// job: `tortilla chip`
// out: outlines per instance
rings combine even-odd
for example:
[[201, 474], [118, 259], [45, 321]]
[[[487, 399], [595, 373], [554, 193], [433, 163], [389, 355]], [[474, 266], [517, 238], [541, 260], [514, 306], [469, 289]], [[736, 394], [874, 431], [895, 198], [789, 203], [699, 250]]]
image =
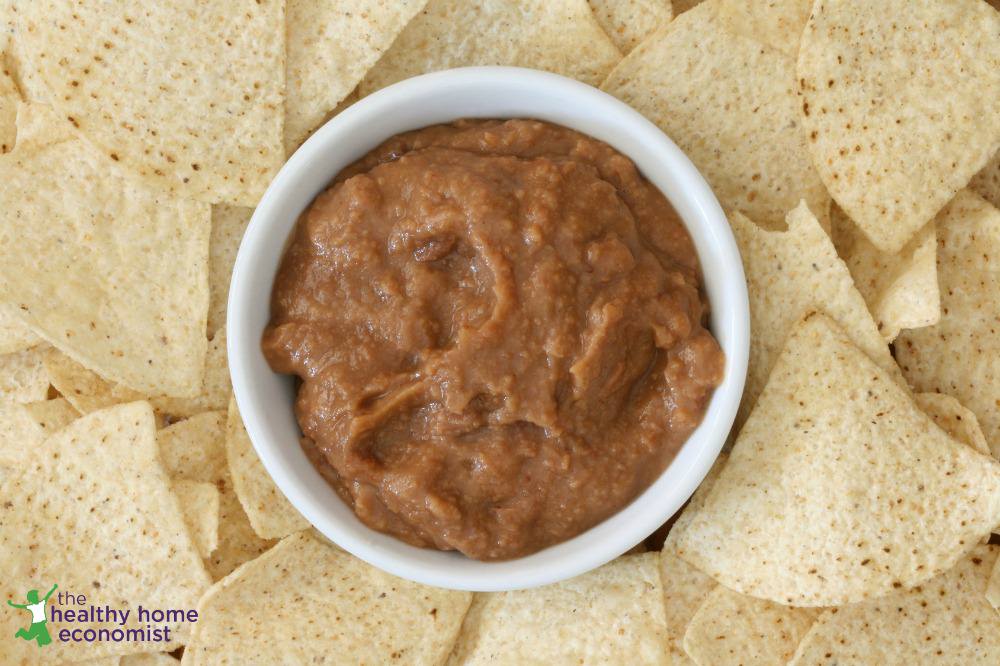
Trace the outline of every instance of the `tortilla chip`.
[[45, 430], [23, 405], [0, 400], [0, 486], [9, 477], [25, 467], [31, 461], [37, 447], [41, 444], [47, 434]]
[[621, 557], [595, 570], [564, 582], [523, 591], [476, 595], [448, 664], [469, 666], [494, 662], [498, 654], [511, 664], [598, 663], [667, 664], [666, 628], [657, 553], [648, 553]]
[[621, 53], [627, 54], [661, 25], [672, 20], [672, 10], [670, 0], [588, 0], [590, 6], [598, 23]]
[[323, 0], [287, 0], [287, 45], [285, 118], [284, 141], [287, 153], [291, 153], [357, 85], [393, 42], [411, 19], [427, 5], [427, 0], [397, 0], [391, 3], [380, 0], [351, 0], [347, 2], [330, 2]]
[[309, 527], [309, 523], [291, 504], [278, 488], [259, 459], [241, 419], [235, 400], [231, 398], [228, 409], [226, 443], [226, 453], [235, 492], [243, 507], [255, 532], [264, 539], [280, 538]]
[[851, 0], [823, 0], [815, 6], [802, 38], [797, 71], [801, 90], [801, 119], [811, 139], [809, 146], [822, 179], [834, 199], [881, 251], [896, 254], [987, 162], [1000, 147], [1000, 50], [1000, 15], [979, 0], [954, 0], [945, 4], [931, 0], [890, 0], [859, 3]]
[[187, 405], [185, 401], [178, 399], [174, 399], [164, 403], [164, 410], [172, 409], [171, 413], [177, 414], [180, 412], [193, 413], [196, 407], [202, 410], [225, 408], [231, 389], [231, 380], [228, 364], [226, 337], [226, 331], [223, 327], [216, 330], [213, 338], [209, 341], [205, 361], [204, 381], [201, 395], [193, 401], [193, 405]]
[[721, 454], [671, 528], [660, 554], [660, 570], [664, 596], [668, 661], [676, 666], [688, 666], [694, 663], [684, 650], [683, 639], [688, 623], [716, 585], [713, 579], [677, 556], [673, 536], [678, 526], [690, 521], [685, 516], [689, 511], [693, 513], [703, 505], [708, 492], [717, 479], [728, 458], [726, 452]]
[[757, 222], [772, 229], [784, 228], [785, 215], [803, 199], [823, 219], [830, 199], [810, 159], [799, 116], [793, 59], [752, 39], [731, 33], [717, 17], [718, 0], [704, 3], [662, 27], [620, 63], [600, 87], [639, 110], [660, 127], [692, 159], [725, 208], [741, 210]]
[[12, 69], [8, 61], [8, 54], [10, 50], [10, 35], [12, 31], [8, 28], [11, 21], [7, 5], [10, 0], [0, 0], [0, 154], [12, 150], [16, 139], [16, 113], [20, 95], [15, 81], [12, 75]]
[[695, 664], [684, 650], [683, 641], [687, 626], [698, 609], [717, 585], [713, 579], [677, 556], [673, 549], [665, 547], [660, 556], [660, 569], [664, 596], [665, 614], [665, 629], [668, 663], [678, 666]]
[[303, 138], [299, 143], [293, 143], [287, 147], [288, 154], [290, 155], [316, 131], [322, 127], [327, 122], [358, 101], [360, 97], [357, 86], [331, 111], [324, 115], [317, 125], [316, 129]]
[[[0, 570], [4, 570], [0, 596], [20, 602], [28, 589], [37, 588], [42, 595], [54, 582], [65, 592], [86, 593], [88, 604], [132, 609], [127, 625], [74, 622], [71, 628], [145, 628], [146, 624], [137, 622], [135, 609], [139, 603], [146, 608], [192, 608], [211, 583], [185, 527], [178, 502], [157, 456], [153, 413], [148, 404], [139, 401], [86, 415], [53, 435], [37, 448], [19, 475], [11, 478], [0, 489]], [[141, 642], [111, 642], [79, 643], [55, 641], [45, 648], [46, 660], [82, 659], [149, 650]], [[4, 650], [12, 661], [36, 659], [37, 646], [24, 641], [7, 640]], [[20, 613], [0, 614], [0, 633], [11, 637], [23, 621]], [[167, 622], [178, 641], [184, 642], [190, 625]], [[66, 624], [50, 620], [49, 629], [53, 635]]]
[[242, 564], [257, 557], [273, 545], [273, 541], [261, 539], [254, 532], [235, 493], [227, 486], [225, 491], [220, 490], [219, 503], [219, 545], [212, 553], [211, 557], [205, 560], [205, 566], [213, 580], [220, 580]]
[[55, 399], [47, 400], [25, 404], [24, 407], [41, 428], [48, 434], [52, 433], [63, 428], [81, 415], [64, 397]]
[[224, 447], [226, 412], [213, 411], [199, 414], [166, 427], [158, 432], [157, 441], [164, 467], [172, 478], [214, 483], [218, 480], [225, 477], [227, 470]]
[[[1000, 612], [1000, 558], [998, 558], [994, 564], [987, 586], [986, 593], [986, 598], [997, 611]], [[996, 553], [996, 546], [992, 546], [993, 552]]]
[[839, 207], [834, 206], [831, 214], [832, 230], [831, 236], [838, 253], [847, 265], [856, 286], [864, 298], [882, 336], [888, 341], [893, 341], [902, 329], [918, 328], [934, 324], [940, 319], [940, 300], [936, 266], [936, 235], [933, 220], [920, 230], [898, 254], [888, 254], [877, 249]]
[[284, 3], [277, 0], [237, 3], [225, 0], [182, 0], [144, 5], [141, 12], [126, 3], [73, 4], [54, 0], [33, 0], [18, 7], [18, 42], [60, 116], [71, 120], [78, 132], [125, 171], [162, 191], [207, 202], [254, 206], [284, 159], [282, 136], [285, 72]]
[[[662, 548], [664, 553], [676, 551], [676, 537], [684, 530], [686, 525], [697, 512], [701, 510], [705, 503], [708, 493], [714, 485], [729, 459], [728, 452], [723, 451], [719, 455], [707, 474], [673, 523]], [[697, 609], [693, 607], [691, 615]]]
[[193, 665], [228, 663], [318, 663], [335, 657], [337, 663], [368, 664], [441, 664], [455, 640], [472, 594], [429, 587], [392, 577], [337, 549], [328, 546], [306, 531], [288, 537], [268, 552], [212, 586], [199, 603], [199, 619], [190, 643], [185, 648], [184, 663]]
[[231, 380], [229, 372], [225, 328], [223, 327], [216, 331], [213, 338], [208, 341], [208, 349], [205, 357], [204, 378], [200, 394], [194, 398], [151, 397], [150, 401], [158, 413], [175, 418], [184, 418], [204, 411], [224, 409], [231, 391]]
[[49, 348], [45, 345], [41, 345], [24, 351], [0, 356], [0, 400], [22, 403], [34, 402], [46, 399], [50, 380], [45, 368], [43, 360]]
[[995, 207], [1000, 208], [1000, 151], [998, 151], [982, 170], [970, 181], [968, 188], [988, 201]]
[[722, 586], [716, 586], [690, 621], [684, 639], [684, 650], [698, 665], [711, 666], [762, 664], [786, 664], [794, 654], [797, 647], [819, 613], [816, 609], [791, 607], [737, 593]]
[[27, 325], [17, 316], [16, 306], [12, 303], [0, 303], [0, 355], [21, 351], [36, 346], [42, 342], [41, 338], [34, 334]]
[[146, 654], [129, 655], [121, 658], [120, 666], [179, 666], [180, 662], [176, 659], [168, 654], [164, 653], [144, 653]]
[[16, 122], [16, 113], [19, 97], [11, 79], [4, 72], [0, 71], [0, 154], [13, 150], [17, 135]]
[[48, 143], [51, 112], [39, 106], [21, 105], [18, 124], [25, 135], [14, 151], [0, 159], [0, 298], [18, 305], [20, 316], [41, 336], [87, 367], [139, 391], [182, 396], [195, 395], [202, 380], [205, 347], [205, 320], [208, 301], [207, 268], [210, 207], [157, 195], [108, 173], [107, 161], [78, 139]]
[[995, 457], [1000, 457], [1000, 331], [996, 323], [1000, 309], [1000, 211], [974, 193], [964, 190], [937, 217], [937, 269], [941, 292], [942, 317], [935, 326], [902, 332], [895, 345], [897, 358], [907, 379], [916, 390], [941, 392], [953, 396], [976, 414]]
[[[18, 88], [19, 96], [19, 101], [46, 104], [50, 102], [51, 95], [39, 78], [36, 72], [24, 55], [23, 40], [18, 39], [19, 27], [14, 17], [10, 16], [6, 23], [6, 26], [11, 38], [7, 47], [6, 58], [6, 70]], [[19, 0], [4, 0], [9, 7]], [[67, 129], [71, 127], [66, 120], [63, 124]]]
[[795, 327], [732, 451], [729, 460], [704, 501], [685, 524], [674, 527], [678, 554], [728, 587], [742, 593], [790, 605], [821, 606], [851, 603], [919, 584], [952, 566], [1000, 521], [1000, 464], [945, 435], [913, 402], [909, 395], [824, 315], [815, 313]]
[[212, 207], [209, 266], [209, 282], [210, 296], [208, 316], [208, 333], [211, 338], [219, 328], [225, 325], [229, 290], [232, 272], [240, 244], [254, 209], [221, 205]]
[[204, 563], [214, 581], [219, 580], [230, 573], [242, 564], [254, 559], [273, 545], [273, 541], [260, 539], [254, 532], [235, 494], [231, 489], [231, 483], [226, 485], [225, 491], [220, 489], [219, 528], [218, 546]]
[[263, 540], [256, 535], [233, 489], [232, 478], [227, 464], [225, 448], [226, 426], [226, 413], [221, 411], [202, 413], [163, 429], [158, 433], [158, 444], [164, 465], [173, 480], [187, 480], [214, 484], [220, 493], [219, 510], [218, 545], [205, 563], [214, 581], [227, 575], [240, 565], [255, 558], [273, 545], [273, 541]]
[[992, 455], [985, 437], [974, 414], [953, 397], [940, 393], [918, 393], [913, 395], [916, 403], [938, 426], [954, 439], [966, 444], [982, 454]]
[[200, 395], [194, 398], [149, 397], [120, 385], [105, 380], [60, 352], [53, 350], [45, 355], [45, 365], [53, 386], [81, 412], [86, 413], [124, 402], [146, 399], [152, 404], [157, 414], [175, 419], [184, 418], [206, 411], [224, 408], [231, 388], [226, 355], [225, 332], [222, 328], [208, 344], [208, 350], [205, 359], [204, 384]]
[[484, 0], [474, 3], [463, 0], [430, 0], [424, 9], [404, 29], [391, 47], [358, 85], [362, 97], [400, 80], [425, 73], [455, 67], [479, 65], [505, 65], [526, 67], [550, 71], [594, 85], [599, 84], [622, 56], [597, 23], [586, 0]]
[[0, 465], [20, 463], [25, 459], [25, 454], [31, 451], [31, 444], [39, 442], [46, 436], [47, 431], [24, 405], [6, 401], [0, 401]]
[[55, 389], [68, 400], [75, 409], [82, 413], [87, 413], [125, 402], [129, 402], [141, 399], [140, 393], [103, 380], [97, 374], [90, 371], [58, 350], [50, 349], [44, 357], [45, 368]]
[[755, 39], [771, 47], [782, 51], [794, 59], [797, 55], [801, 36], [812, 9], [813, 0], [721, 0], [719, 7], [719, 18], [732, 31], [743, 36]]
[[203, 559], [208, 558], [218, 545], [220, 492], [212, 483], [183, 480], [177, 480], [172, 483], [173, 490], [178, 499], [185, 521], [198, 552]]
[[932, 663], [972, 665], [1000, 664], [1000, 617], [983, 596], [988, 575], [1000, 549], [996, 546], [979, 546], [947, 572], [912, 590], [896, 592], [884, 598], [824, 612], [817, 620], [800, 645], [792, 664], [796, 666], [870, 664], [902, 665]]
[[729, 215], [730, 224], [740, 250], [746, 275], [750, 301], [751, 326], [750, 361], [746, 386], [736, 424], [736, 430], [745, 421], [765, 384], [792, 328], [803, 315], [821, 308], [849, 332], [854, 343], [864, 350], [880, 367], [903, 381], [888, 348], [842, 260], [838, 257], [833, 244], [805, 205], [800, 204], [787, 218], [788, 232], [766, 231], [736, 211]]

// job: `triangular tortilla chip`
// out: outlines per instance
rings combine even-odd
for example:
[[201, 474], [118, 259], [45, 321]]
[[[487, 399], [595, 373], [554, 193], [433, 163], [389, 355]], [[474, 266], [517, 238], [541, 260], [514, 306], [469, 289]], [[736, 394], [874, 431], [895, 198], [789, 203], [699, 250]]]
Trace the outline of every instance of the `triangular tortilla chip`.
[[280, 538], [309, 527], [309, 523], [291, 504], [278, 488], [259, 459], [239, 414], [235, 399], [231, 399], [228, 411], [226, 441], [226, 453], [235, 491], [256, 533], [264, 539]]
[[913, 402], [908, 393], [845, 336], [827, 316], [814, 314], [795, 327], [728, 460], [701, 507], [676, 532], [677, 553], [728, 587], [743, 593], [790, 605], [822, 606], [856, 602], [919, 584], [950, 567], [1000, 522], [1000, 464], [947, 436]]
[[209, 280], [210, 298], [208, 314], [208, 335], [213, 337], [217, 330], [225, 325], [229, 290], [232, 273], [239, 247], [253, 212], [251, 208], [218, 205], [212, 207], [209, 266]]
[[1000, 211], [974, 193], [964, 190], [937, 217], [937, 272], [940, 285], [942, 314], [939, 323], [930, 327], [902, 332], [895, 344], [897, 358], [907, 380], [919, 391], [937, 391], [953, 396], [976, 414], [995, 457], [1000, 457], [1000, 301]]
[[20, 403], [37, 402], [47, 397], [50, 380], [44, 364], [44, 359], [49, 350], [48, 345], [41, 345], [24, 351], [0, 355], [0, 400]]
[[1000, 145], [1000, 15], [980, 0], [886, 0], [860, 3], [853, 0], [823, 0], [816, 5], [802, 37], [797, 70], [802, 96], [799, 102], [813, 160], [831, 195], [878, 249], [895, 254], [988, 162]]
[[203, 559], [208, 558], [218, 545], [220, 493], [213, 483], [183, 480], [173, 481], [172, 488], [177, 497], [187, 526], [197, 549]]
[[621, 53], [626, 54], [633, 50], [639, 43], [659, 27], [672, 19], [672, 9], [670, 0], [587, 0], [597, 21]]
[[813, 0], [721, 0], [719, 7], [719, 19], [733, 32], [759, 41], [783, 52], [793, 58], [797, 56], [801, 36], [813, 5]]
[[423, 11], [413, 19], [359, 85], [362, 96], [406, 78], [429, 72], [456, 67], [480, 65], [505, 65], [526, 67], [550, 71], [594, 85], [599, 84], [622, 56], [596, 22], [586, 0], [487, 0], [471, 3], [466, 0], [430, 0]]
[[823, 219], [830, 200], [809, 158], [806, 136], [800, 126], [793, 58], [762, 45], [755, 40], [729, 32], [717, 16], [718, 0], [709, 0], [662, 27], [621, 62], [600, 87], [629, 104], [658, 125], [694, 162], [725, 208], [740, 210], [767, 228], [783, 228], [785, 215], [803, 199]]
[[293, 151], [356, 86], [392, 43], [411, 19], [427, 4], [427, 0], [354, 0], [335, 2], [324, 0], [287, 0], [287, 45], [285, 118], [284, 139], [287, 152]]
[[943, 393], [927, 393], [917, 393], [913, 396], [916, 403], [938, 426], [953, 438], [971, 447], [975, 450], [986, 455], [992, 455], [988, 444], [975, 415], [956, 399]]
[[740, 594], [722, 586], [716, 586], [690, 620], [684, 638], [684, 649], [696, 664], [707, 666], [722, 666], [726, 664], [786, 664], [794, 654], [797, 647], [819, 613], [817, 609], [792, 607]]
[[227, 575], [237, 567], [266, 551], [274, 542], [259, 538], [252, 528], [233, 488], [233, 483], [226, 459], [225, 445], [226, 429], [226, 412], [216, 411], [202, 413], [174, 424], [160, 431], [157, 438], [164, 465], [172, 479], [212, 483], [220, 491], [218, 545], [205, 563], [213, 579], [217, 580]]
[[749, 368], [745, 391], [736, 423], [737, 429], [746, 419], [766, 381], [791, 329], [804, 314], [819, 309], [825, 311], [850, 333], [852, 340], [868, 354], [881, 368], [897, 376], [903, 385], [902, 377], [861, 295], [855, 287], [850, 274], [827, 235], [803, 203], [787, 217], [788, 231], [766, 231], [738, 212], [730, 213], [730, 223], [742, 256], [750, 300], [751, 335]]
[[210, 209], [205, 205], [158, 195], [108, 173], [107, 161], [78, 139], [48, 143], [52, 128], [51, 111], [39, 106], [21, 105], [18, 126], [28, 133], [13, 152], [0, 157], [0, 298], [18, 305], [18, 313], [35, 332], [90, 369], [140, 391], [185, 397], [196, 394], [201, 384], [205, 351], [205, 320], [208, 303], [207, 269]]
[[[41, 596], [54, 583], [64, 592], [85, 593], [89, 604], [132, 610], [125, 628], [146, 628], [136, 617], [136, 608], [191, 609], [211, 583], [188, 533], [167, 476], [158, 459], [153, 412], [147, 403], [137, 402], [86, 415], [52, 436], [34, 450], [20, 474], [7, 480], [0, 490], [0, 569], [4, 572], [0, 597], [22, 603], [27, 589], [38, 589]], [[54, 662], [149, 651], [142, 642], [53, 642], [45, 648], [45, 658]], [[12, 661], [34, 659], [38, 646], [21, 640], [5, 640], [4, 652]], [[23, 620], [19, 613], [1, 613], [0, 626], [3, 636], [12, 636]], [[54, 635], [63, 627], [85, 629], [109, 624], [49, 621], [49, 632]], [[183, 642], [191, 625], [168, 622], [176, 639]]]
[[321, 541], [306, 531], [287, 537], [274, 548], [214, 585], [199, 602], [199, 619], [191, 641], [185, 648], [184, 663], [193, 666], [222, 663], [272, 663], [309, 664], [332, 660], [343, 664], [441, 664], [452, 647], [472, 594], [424, 586], [390, 576]]
[[124, 402], [146, 399], [150, 402], [159, 416], [175, 419], [184, 418], [206, 411], [224, 408], [231, 388], [226, 355], [225, 330], [221, 328], [209, 343], [205, 361], [204, 382], [200, 394], [193, 398], [151, 397], [106, 380], [85, 368], [57, 350], [50, 350], [45, 356], [45, 367], [53, 386], [80, 412], [86, 413]]
[[912, 590], [895, 592], [885, 598], [827, 611], [820, 616], [801, 643], [791, 665], [796, 666], [813, 666], [817, 664], [902, 666], [935, 663], [969, 666], [977, 665], [988, 666], [1000, 663], [1000, 615], [990, 606], [984, 595], [987, 577], [1000, 549], [996, 546], [979, 546], [950, 570]]
[[57, 108], [60, 118], [69, 119], [78, 132], [124, 170], [163, 191], [207, 202], [254, 206], [284, 159], [282, 136], [285, 68], [284, 3], [274, 0], [238, 4], [227, 0], [177, 0], [167, 3], [146, 3], [139, 7], [124, 3], [66, 3], [59, 0], [32, 0], [18, 5], [18, 41], [24, 57], [49, 93], [47, 100]]
[[605, 663], [666, 664], [667, 654], [664, 611], [657, 553], [622, 556], [598, 569], [561, 583], [520, 591], [475, 595], [448, 666], [495, 663], [496, 656], [501, 655], [512, 664]]
[[940, 319], [940, 300], [936, 266], [936, 235], [933, 220], [920, 230], [901, 251], [895, 254], [888, 254], [877, 249], [837, 205], [831, 211], [832, 239], [839, 255], [847, 265], [856, 286], [863, 296], [882, 335], [889, 342], [894, 341], [901, 329], [918, 328], [934, 324]]

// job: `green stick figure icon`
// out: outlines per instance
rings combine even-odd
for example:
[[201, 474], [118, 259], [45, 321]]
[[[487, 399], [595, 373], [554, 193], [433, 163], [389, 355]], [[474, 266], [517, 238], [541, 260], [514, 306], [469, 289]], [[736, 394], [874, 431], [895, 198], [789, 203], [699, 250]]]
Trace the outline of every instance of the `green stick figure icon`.
[[32, 619], [30, 627], [26, 629], [19, 629], [14, 635], [27, 641], [35, 640], [38, 646], [44, 646], [51, 643], [52, 639], [47, 629], [45, 607], [48, 600], [57, 588], [55, 583], [45, 596], [39, 601], [38, 591], [33, 589], [26, 593], [27, 604], [15, 604], [11, 600], [7, 600], [8, 605], [15, 608], [26, 609], [31, 613]]

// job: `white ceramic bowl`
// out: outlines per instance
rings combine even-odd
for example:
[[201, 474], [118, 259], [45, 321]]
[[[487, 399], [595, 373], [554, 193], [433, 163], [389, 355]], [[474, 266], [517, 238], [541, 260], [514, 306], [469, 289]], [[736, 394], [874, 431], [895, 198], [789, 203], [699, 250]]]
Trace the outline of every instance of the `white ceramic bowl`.
[[[742, 393], [747, 366], [749, 338], [748, 297], [739, 253], [725, 217], [710, 188], [686, 156], [654, 125], [625, 104], [585, 84], [556, 75], [521, 68], [483, 67], [451, 70], [408, 79], [365, 98], [330, 120], [291, 157], [267, 190], [253, 216], [240, 247], [233, 274], [228, 307], [228, 357], [238, 407], [260, 459], [280, 489], [309, 522], [335, 543], [367, 562], [397, 576], [440, 587], [480, 591], [521, 589], [559, 581], [598, 567], [636, 545], [668, 519], [688, 499], [714, 462], [731, 428]], [[269, 301], [273, 282], [286, 242], [300, 214], [342, 169], [391, 136], [405, 131], [468, 117], [498, 118], [529, 117], [564, 125], [604, 141], [632, 159], [643, 174], [665, 194], [687, 226], [700, 257], [706, 291], [712, 310], [710, 326], [726, 355], [726, 371], [701, 423], [660, 478], [623, 510], [579, 536], [524, 558], [500, 562], [480, 562], [455, 553], [415, 548], [363, 525], [307, 460], [299, 445], [300, 431], [293, 413], [293, 378], [272, 373], [262, 354], [259, 341], [269, 318]]]

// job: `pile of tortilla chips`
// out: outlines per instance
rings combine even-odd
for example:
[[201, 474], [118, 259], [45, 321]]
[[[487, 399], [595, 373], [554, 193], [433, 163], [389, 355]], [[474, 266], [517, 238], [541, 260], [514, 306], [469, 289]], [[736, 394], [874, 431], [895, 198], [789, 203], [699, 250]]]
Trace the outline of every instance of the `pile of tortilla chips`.
[[[23, 609], [0, 608], [0, 652], [4, 664], [85, 662], [99, 665], [300, 663], [501, 664], [999, 664], [1000, 656], [1000, 511], [1000, 3], [979, 0], [397, 0], [151, 0], [144, 3], [0, 0], [0, 565], [4, 600], [24, 605], [27, 591], [59, 586], [98, 605], [198, 610], [198, 622], [170, 621], [170, 641], [64, 642], [53, 619], [50, 646], [12, 637], [30, 621]], [[412, 75], [451, 67], [490, 64], [543, 68], [598, 86], [644, 113], [687, 152], [727, 211], [746, 271], [753, 322], [747, 390], [727, 449], [666, 536], [579, 578], [529, 591], [482, 595], [435, 589], [391, 577], [348, 555], [315, 533], [278, 490], [257, 457], [231, 396], [225, 350], [226, 300], [235, 254], [255, 205], [286, 157], [326, 120], [362, 96]], [[100, 630], [120, 626], [94, 617], [72, 628]]]

